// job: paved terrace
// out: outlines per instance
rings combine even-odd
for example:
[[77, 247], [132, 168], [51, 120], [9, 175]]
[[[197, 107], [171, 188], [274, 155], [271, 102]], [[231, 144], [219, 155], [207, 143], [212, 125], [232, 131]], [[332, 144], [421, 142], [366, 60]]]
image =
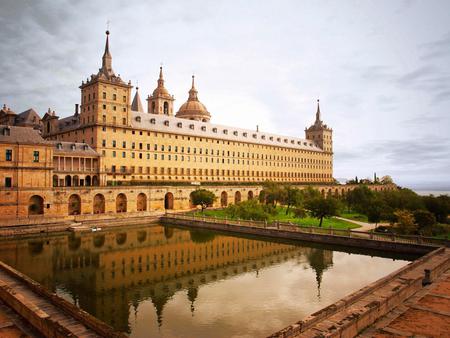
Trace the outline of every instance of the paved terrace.
[[[42, 335], [48, 337], [127, 337], [115, 331], [104, 323], [54, 294], [47, 291], [44, 287], [12, 268], [5, 264], [0, 262], [0, 296], [1, 300], [22, 317]], [[24, 331], [16, 326], [10, 326], [12, 337]], [[7, 314], [9, 309], [3, 308], [3, 314]], [[0, 309], [0, 315], [2, 314], [1, 307]]]

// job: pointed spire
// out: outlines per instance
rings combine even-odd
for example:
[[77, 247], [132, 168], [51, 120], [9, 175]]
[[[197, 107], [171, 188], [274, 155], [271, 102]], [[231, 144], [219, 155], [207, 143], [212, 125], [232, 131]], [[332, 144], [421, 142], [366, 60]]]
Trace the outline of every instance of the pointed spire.
[[110, 33], [108, 29], [106, 32], [106, 37], [105, 50], [102, 59], [102, 66], [101, 70], [105, 75], [109, 76], [114, 75], [114, 73], [112, 69], [112, 58], [111, 54], [109, 50], [109, 35]]
[[159, 88], [163, 88], [164, 87], [164, 83], [163, 72], [162, 66], [160, 66], [160, 70], [158, 82], [158, 86]]
[[321, 100], [317, 99], [317, 106], [316, 119], [316, 123], [320, 123], [321, 121], [320, 103], [320, 101]]
[[139, 91], [139, 87], [136, 87], [136, 92], [134, 98], [132, 102], [131, 109], [133, 111], [135, 111], [143, 113], [144, 111], [139, 94], [138, 89]]
[[189, 96], [188, 101], [198, 101], [198, 95], [197, 97], [198, 92], [195, 87], [195, 77], [196, 76], [192, 75], [192, 85], [190, 90], [189, 91]]

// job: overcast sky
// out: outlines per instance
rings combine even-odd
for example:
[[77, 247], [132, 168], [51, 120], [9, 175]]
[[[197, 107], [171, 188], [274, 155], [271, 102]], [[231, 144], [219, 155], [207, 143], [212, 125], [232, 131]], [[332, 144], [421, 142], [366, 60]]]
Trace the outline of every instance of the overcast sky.
[[199, 97], [211, 113], [212, 122], [254, 129], [258, 123], [262, 131], [304, 137], [304, 128], [313, 123], [316, 107], [316, 99], [320, 98], [323, 119], [334, 131], [334, 176], [338, 178], [353, 177], [372, 177], [375, 170], [379, 176], [390, 174], [398, 184], [409, 186], [420, 184], [450, 188], [450, 0], [399, 1], [299, 1], [205, 1], [79, 1], [0, 0], [0, 101], [18, 113], [32, 107], [42, 115], [50, 106], [61, 117], [73, 114], [74, 104], [80, 101], [79, 84], [100, 68], [105, 39], [106, 21], [110, 21], [110, 43], [114, 69], [123, 79], [138, 83], [142, 100], [155, 88], [159, 67], [163, 63], [167, 89], [176, 97], [175, 110], [187, 99], [191, 74], [195, 73]]

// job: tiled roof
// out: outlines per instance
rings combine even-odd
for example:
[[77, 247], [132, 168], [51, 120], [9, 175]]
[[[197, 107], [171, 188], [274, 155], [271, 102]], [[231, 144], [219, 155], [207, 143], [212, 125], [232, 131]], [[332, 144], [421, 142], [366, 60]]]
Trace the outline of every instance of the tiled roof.
[[99, 154], [86, 143], [65, 142], [57, 141], [49, 141], [54, 147], [54, 154], [67, 155], [93, 156], [99, 156]]
[[300, 138], [279, 135], [258, 131], [226, 126], [191, 120], [165, 115], [142, 113], [131, 111], [132, 115], [131, 125], [135, 128], [159, 132], [163, 132], [200, 137], [206, 137], [229, 141], [251, 143], [280, 147], [298, 149], [322, 152], [323, 150], [312, 141]]
[[39, 131], [32, 128], [26, 127], [21, 127], [0, 125], [0, 142], [3, 143], [33, 144], [50, 145], [50, 143], [44, 140], [41, 135]]

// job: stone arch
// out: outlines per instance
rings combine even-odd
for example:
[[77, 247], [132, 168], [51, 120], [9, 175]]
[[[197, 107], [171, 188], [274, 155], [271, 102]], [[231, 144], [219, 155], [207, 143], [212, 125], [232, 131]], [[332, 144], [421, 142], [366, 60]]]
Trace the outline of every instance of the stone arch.
[[165, 115], [169, 115], [169, 105], [167, 101], [164, 101], [163, 106], [163, 112]]
[[29, 242], [28, 243], [28, 249], [31, 255], [34, 256], [39, 254], [43, 252], [44, 246], [44, 241], [31, 241]]
[[146, 194], [143, 193], [139, 193], [137, 197], [137, 211], [146, 211], [147, 209], [147, 198]]
[[59, 179], [57, 175], [53, 175], [52, 179], [53, 183], [53, 187], [57, 187], [59, 182]]
[[81, 212], [81, 200], [80, 196], [76, 194], [72, 194], [69, 198], [68, 203], [68, 214], [71, 215], [79, 215]]
[[39, 215], [44, 214], [44, 199], [40, 196], [38, 195], [34, 195], [30, 197], [28, 207], [28, 215]]
[[81, 245], [81, 237], [76, 236], [73, 234], [72, 234], [68, 236], [68, 246], [70, 250], [75, 251], [79, 249]]
[[66, 175], [65, 178], [65, 186], [67, 187], [71, 187], [72, 185], [72, 179], [70, 175]]
[[137, 241], [141, 243], [145, 241], [147, 237], [147, 232], [145, 231], [138, 231], [137, 236]]
[[91, 176], [89, 175], [88, 174], [85, 178], [85, 186], [91, 186]]
[[105, 213], [105, 199], [104, 195], [100, 194], [96, 194], [94, 197], [93, 202], [93, 212], [94, 214]]
[[98, 186], [99, 184], [98, 177], [99, 176], [96, 175], [92, 176], [92, 185], [94, 186]]
[[104, 245], [105, 241], [105, 235], [98, 235], [93, 237], [93, 241], [94, 247], [99, 248], [100, 248]]
[[321, 189], [321, 194], [324, 198], [325, 194], [325, 189]]
[[253, 199], [254, 196], [253, 191], [249, 190], [251, 191], [248, 191], [247, 199], [249, 200]]
[[235, 196], [234, 201], [236, 205], [238, 203], [241, 202], [241, 195], [240, 191], [236, 191], [235, 194]]
[[78, 175], [74, 175], [72, 179], [72, 185], [75, 186], [75, 187], [80, 185], [79, 182], [80, 182], [79, 177]]
[[193, 201], [192, 194], [195, 192], [191, 192], [189, 196], [189, 208], [192, 209], [196, 207], [193, 203]]
[[334, 196], [336, 197], [339, 197], [339, 191], [337, 187], [335, 190]]
[[116, 236], [116, 242], [118, 245], [122, 245], [126, 243], [127, 237], [127, 233], [118, 233]]
[[330, 188], [329, 190], [328, 188], [327, 197], [331, 197], [332, 195], [332, 189]]
[[127, 198], [125, 194], [121, 193], [117, 195], [116, 200], [116, 212], [118, 213], [127, 212]]
[[228, 195], [226, 191], [223, 191], [221, 194], [221, 207], [227, 207], [228, 203]]
[[164, 202], [164, 208], [170, 210], [174, 208], [174, 197], [172, 193], [171, 192], [167, 192], [165, 195]]

